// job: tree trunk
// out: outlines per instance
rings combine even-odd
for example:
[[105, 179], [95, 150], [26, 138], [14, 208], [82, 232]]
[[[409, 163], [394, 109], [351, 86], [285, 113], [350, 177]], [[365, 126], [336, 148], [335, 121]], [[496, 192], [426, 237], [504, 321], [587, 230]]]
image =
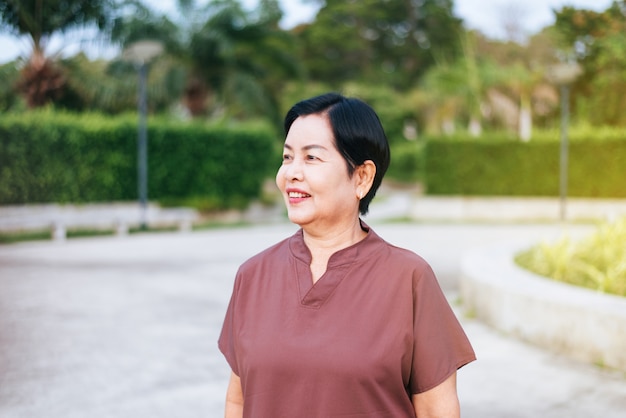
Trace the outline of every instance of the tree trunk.
[[470, 134], [470, 136], [475, 137], [479, 137], [482, 133], [482, 126], [479, 118], [475, 116], [471, 116], [469, 121], [468, 130]]
[[34, 108], [43, 106], [50, 102], [53, 102], [61, 97], [66, 84], [66, 80], [62, 72], [52, 60], [45, 56], [44, 51], [35, 43], [32, 54], [28, 62], [21, 71], [20, 79], [17, 85], [18, 91], [24, 95], [29, 108]]
[[532, 133], [532, 116], [530, 99], [526, 95], [522, 95], [520, 102], [519, 122], [518, 127], [518, 133], [519, 137], [523, 142], [527, 142], [530, 140]]

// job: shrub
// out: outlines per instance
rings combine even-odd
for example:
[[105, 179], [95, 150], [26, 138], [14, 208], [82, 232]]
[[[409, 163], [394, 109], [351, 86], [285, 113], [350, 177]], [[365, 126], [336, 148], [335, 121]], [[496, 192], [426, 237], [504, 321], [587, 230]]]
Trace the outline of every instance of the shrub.
[[[93, 114], [79, 115], [45, 111], [16, 115], [4, 115], [0, 120], [0, 204], [14, 204], [56, 202], [93, 202], [133, 200], [137, 198], [137, 120], [135, 116], [109, 118]], [[204, 197], [223, 207], [240, 206], [259, 196], [262, 182], [279, 161], [273, 132], [267, 126], [255, 125], [233, 127], [151, 120], [148, 126], [148, 194], [150, 200], [165, 201]]]
[[416, 141], [404, 141], [391, 144], [391, 163], [385, 177], [401, 183], [414, 183], [422, 180], [423, 168], [423, 144]]
[[568, 238], [564, 238], [555, 243], [541, 243], [517, 255], [515, 260], [520, 266], [536, 273], [553, 279], [603, 292], [626, 296], [626, 217], [616, 222], [601, 224], [593, 235], [578, 242], [573, 242]]
[[[427, 193], [437, 195], [499, 195], [522, 196], [557, 196], [559, 192], [559, 143], [555, 141], [517, 142], [476, 140], [472, 141], [452, 140], [443, 141], [433, 140], [427, 142], [425, 150], [425, 181]], [[568, 195], [576, 197], [588, 197], [621, 198], [626, 197], [626, 189], [623, 185], [624, 172], [623, 168], [626, 164], [626, 140], [604, 140], [602, 141], [578, 141], [571, 143], [569, 148]]]

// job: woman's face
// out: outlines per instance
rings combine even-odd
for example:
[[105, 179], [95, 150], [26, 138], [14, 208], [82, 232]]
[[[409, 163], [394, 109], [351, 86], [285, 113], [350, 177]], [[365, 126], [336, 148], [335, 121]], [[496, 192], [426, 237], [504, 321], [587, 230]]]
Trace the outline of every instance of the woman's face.
[[289, 219], [300, 226], [335, 227], [343, 222], [352, 223], [358, 215], [357, 181], [355, 176], [349, 177], [346, 161], [336, 148], [333, 134], [327, 117], [323, 115], [313, 114], [299, 117], [293, 122], [285, 140], [282, 164], [277, 173], [276, 182], [285, 200]]

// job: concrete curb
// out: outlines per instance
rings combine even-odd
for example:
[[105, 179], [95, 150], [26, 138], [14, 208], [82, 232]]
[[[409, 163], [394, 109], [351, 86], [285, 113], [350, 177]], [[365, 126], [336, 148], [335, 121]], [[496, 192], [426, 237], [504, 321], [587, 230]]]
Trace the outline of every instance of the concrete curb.
[[[137, 203], [115, 202], [97, 204], [52, 204], [16, 205], [0, 206], [0, 232], [8, 232], [51, 229], [54, 235], [58, 233], [64, 235], [67, 229], [74, 228], [115, 229], [119, 235], [125, 235], [129, 228], [139, 226], [141, 218], [141, 211]], [[155, 204], [149, 204], [146, 213], [146, 219], [152, 226], [179, 226], [181, 230], [190, 228], [192, 223], [200, 217], [195, 210], [187, 208], [162, 208]]]
[[511, 245], [494, 248], [475, 249], [465, 254], [461, 263], [461, 278], [460, 289], [465, 307], [479, 319], [496, 329], [571, 358], [620, 370], [626, 372], [626, 298], [604, 294], [562, 283], [551, 281], [517, 267], [513, 260], [514, 254], [523, 247]]
[[[415, 198], [410, 210], [410, 218], [416, 220], [478, 221], [499, 222], [524, 221], [555, 221], [560, 219], [561, 201], [557, 198], [523, 197], [485, 197], [477, 196], [473, 197], [457, 196], [422, 196]], [[607, 220], [611, 221], [622, 216], [626, 216], [626, 199], [602, 199], [568, 198], [565, 203], [565, 211], [566, 219], [572, 221]]]

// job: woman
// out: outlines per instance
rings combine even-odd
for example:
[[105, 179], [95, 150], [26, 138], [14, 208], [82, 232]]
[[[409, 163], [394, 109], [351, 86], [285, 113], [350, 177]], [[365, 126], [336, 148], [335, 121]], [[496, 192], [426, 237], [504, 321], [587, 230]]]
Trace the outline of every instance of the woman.
[[275, 180], [283, 195], [290, 220], [301, 227], [296, 234], [246, 261], [239, 269], [218, 345], [232, 368], [226, 403], [226, 417], [298, 418], [315, 417], [459, 417], [459, 405], [456, 389], [456, 370], [476, 358], [472, 348], [443, 294], [429, 265], [415, 253], [389, 245], [359, 218], [365, 214], [389, 164], [389, 146], [379, 119], [373, 110], [360, 100], [330, 93], [297, 103], [286, 115], [283, 161]]

